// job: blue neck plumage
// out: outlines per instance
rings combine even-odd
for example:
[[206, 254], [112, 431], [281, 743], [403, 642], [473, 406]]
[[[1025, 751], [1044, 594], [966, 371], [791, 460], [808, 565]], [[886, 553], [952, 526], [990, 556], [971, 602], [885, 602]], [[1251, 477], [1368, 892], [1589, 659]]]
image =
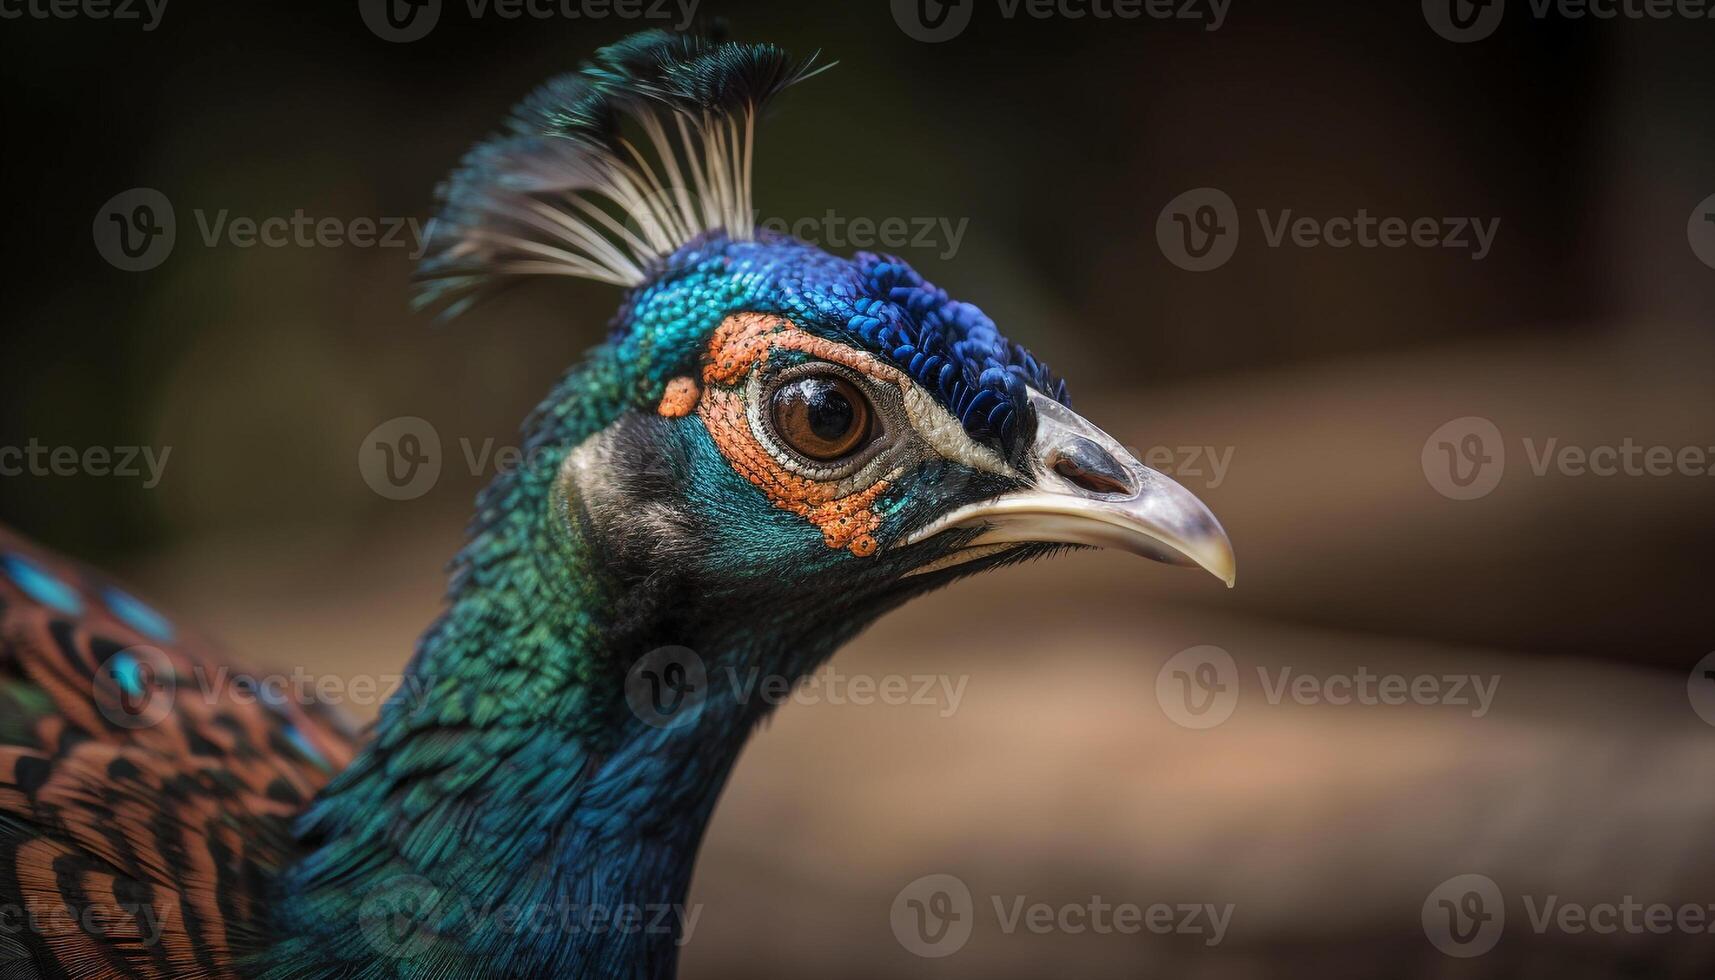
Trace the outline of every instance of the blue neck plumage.
[[[448, 612], [425, 637], [400, 694], [384, 711], [370, 745], [300, 819], [298, 831], [307, 855], [279, 880], [278, 943], [257, 959], [260, 976], [347, 975], [377, 976], [672, 976], [680, 945], [694, 932], [698, 911], [685, 905], [694, 859], [715, 803], [747, 736], [769, 707], [732, 686], [757, 672], [795, 677], [818, 664], [852, 631], [804, 622], [796, 629], [757, 627], [757, 617], [696, 616], [665, 624], [625, 612], [639, 597], [604, 576], [575, 528], [540, 513], [526, 520], [512, 511], [477, 533], [461, 559]], [[646, 685], [678, 680], [671, 651], [652, 677], [626, 676], [637, 649], [696, 649], [707, 687]], [[521, 472], [489, 494], [546, 493], [555, 464], [546, 459], [541, 473]], [[640, 691], [659, 697], [652, 705], [623, 695]], [[687, 695], [694, 711], [670, 715]]]

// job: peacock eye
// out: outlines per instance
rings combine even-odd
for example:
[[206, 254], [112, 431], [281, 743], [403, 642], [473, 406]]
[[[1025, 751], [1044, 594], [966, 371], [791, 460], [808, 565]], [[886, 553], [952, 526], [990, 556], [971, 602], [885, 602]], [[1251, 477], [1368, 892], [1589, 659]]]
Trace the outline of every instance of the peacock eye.
[[799, 378], [782, 385], [772, 396], [771, 409], [775, 432], [787, 446], [811, 460], [827, 462], [847, 456], [866, 445], [871, 431], [872, 412], [868, 400], [851, 382], [839, 376], [818, 374]]

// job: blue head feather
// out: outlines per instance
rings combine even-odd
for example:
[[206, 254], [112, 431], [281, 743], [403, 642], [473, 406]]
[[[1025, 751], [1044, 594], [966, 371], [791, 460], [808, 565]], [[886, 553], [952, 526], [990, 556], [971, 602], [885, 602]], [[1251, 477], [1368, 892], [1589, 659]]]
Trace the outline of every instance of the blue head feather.
[[790, 317], [801, 327], [874, 353], [902, 370], [945, 406], [974, 438], [1007, 453], [1015, 450], [1031, 419], [1026, 390], [1031, 387], [1069, 405], [1065, 384], [1024, 347], [1002, 335], [992, 320], [975, 305], [954, 300], [899, 258], [862, 252], [847, 260], [791, 237], [763, 232], [756, 241], [736, 242], [716, 235], [691, 243], [669, 258], [628, 300], [613, 323], [612, 343], [634, 348], [642, 359], [670, 355], [644, 370], [658, 383], [686, 370], [685, 353], [695, 354], [725, 316], [748, 309]]

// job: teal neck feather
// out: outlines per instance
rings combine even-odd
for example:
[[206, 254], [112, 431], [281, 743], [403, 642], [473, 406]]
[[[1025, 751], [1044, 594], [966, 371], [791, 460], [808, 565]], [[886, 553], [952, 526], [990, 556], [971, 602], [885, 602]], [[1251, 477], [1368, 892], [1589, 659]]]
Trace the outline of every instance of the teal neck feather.
[[[660, 595], [637, 577], [615, 578], [609, 557], [557, 480], [566, 453], [640, 408], [647, 418], [664, 380], [695, 365], [664, 360], [666, 350], [698, 351], [696, 344], [639, 347], [638, 332], [598, 348], [558, 386], [526, 425], [525, 465], [502, 476], [481, 495], [470, 540], [456, 562], [447, 611], [423, 638], [400, 693], [383, 709], [370, 745], [321, 795], [297, 825], [307, 855], [278, 881], [277, 941], [257, 959], [263, 976], [327, 975], [377, 977], [432, 975], [672, 976], [686, 912], [683, 906], [696, 851], [726, 776], [766, 706], [750, 699], [710, 697], [691, 725], [652, 727], [631, 711], [624, 698], [625, 675], [640, 653], [669, 645], [697, 650], [717, 684], [752, 670], [796, 678], [820, 663], [870, 616], [833, 622], [802, 616]], [[708, 302], [690, 311], [675, 304], [675, 330], [707, 334], [734, 303], [727, 289], [713, 289]], [[642, 917], [638, 929], [564, 926], [589, 911]], [[725, 462], [711, 456], [701, 481], [717, 493], [742, 493]], [[414, 904], [416, 918], [386, 917]], [[551, 916], [554, 928], [527, 928]]]

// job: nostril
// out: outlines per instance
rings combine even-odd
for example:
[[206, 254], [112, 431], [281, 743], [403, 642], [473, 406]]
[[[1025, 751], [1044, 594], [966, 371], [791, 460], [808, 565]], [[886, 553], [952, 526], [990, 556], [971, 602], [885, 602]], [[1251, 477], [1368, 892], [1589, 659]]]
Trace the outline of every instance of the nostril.
[[1126, 471], [1112, 455], [1093, 442], [1080, 437], [1055, 450], [1051, 464], [1053, 471], [1082, 489], [1101, 494], [1129, 494], [1135, 491]]
[[1110, 477], [1083, 469], [1073, 461], [1062, 459], [1054, 467], [1056, 473], [1082, 488], [1098, 493], [1124, 493], [1128, 489], [1124, 484]]

